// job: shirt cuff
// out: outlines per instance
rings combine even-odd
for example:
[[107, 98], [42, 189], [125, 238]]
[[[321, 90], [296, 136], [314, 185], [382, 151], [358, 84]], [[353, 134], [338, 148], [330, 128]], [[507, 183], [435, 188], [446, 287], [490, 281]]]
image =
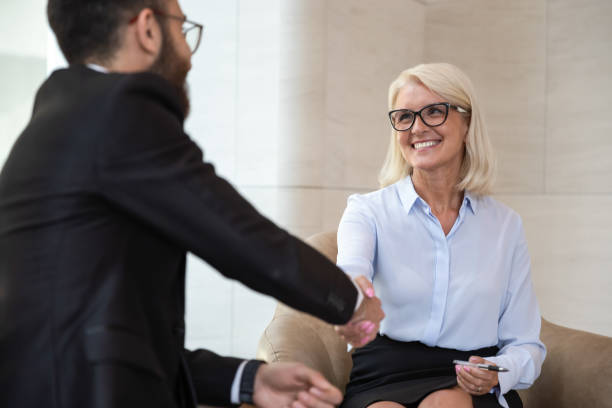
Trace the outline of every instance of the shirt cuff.
[[355, 313], [360, 306], [364, 298], [362, 291], [355, 281], [352, 278], [351, 280], [349, 275], [349, 278], [357, 290], [358, 294], [357, 300], [355, 306], [354, 311]]
[[[357, 290], [358, 294], [358, 296], [354, 310], [355, 313], [357, 310], [361, 305], [364, 299], [364, 295], [361, 290], [359, 286], [357, 284], [352, 278], [351, 281]], [[347, 343], [347, 352], [349, 352], [353, 349], [352, 345]]]
[[509, 372], [499, 372], [498, 377], [500, 392], [501, 394], [505, 394], [511, 390], [517, 384], [520, 373], [517, 371], [519, 371], [512, 363], [511, 359], [503, 355], [498, 356], [490, 357], [485, 357], [485, 361], [486, 360], [490, 361], [499, 366], [509, 369]]
[[244, 368], [248, 361], [249, 360], [244, 360], [239, 366], [237, 370], [232, 384], [231, 391], [231, 403], [236, 405], [240, 404], [239, 392], [240, 390], [240, 385]]

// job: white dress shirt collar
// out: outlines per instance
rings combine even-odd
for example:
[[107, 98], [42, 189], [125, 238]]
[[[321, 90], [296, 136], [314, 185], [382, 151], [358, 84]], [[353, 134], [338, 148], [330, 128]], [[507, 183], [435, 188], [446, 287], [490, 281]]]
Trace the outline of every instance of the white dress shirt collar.
[[86, 65], [88, 68], [98, 72], [105, 73], [109, 73], [110, 71], [105, 67], [95, 64], [86, 64]]

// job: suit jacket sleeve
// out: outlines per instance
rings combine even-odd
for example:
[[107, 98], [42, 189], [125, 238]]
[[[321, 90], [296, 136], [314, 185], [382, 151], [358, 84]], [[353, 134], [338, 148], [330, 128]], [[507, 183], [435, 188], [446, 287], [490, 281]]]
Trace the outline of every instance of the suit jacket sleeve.
[[344, 273], [318, 252], [274, 224], [256, 211], [228, 182], [216, 175], [213, 166], [204, 162], [201, 150], [183, 131], [180, 113], [172, 109], [174, 95], [164, 81], [151, 74], [127, 77], [114, 93], [116, 95], [109, 105], [111, 113], [105, 116], [115, 118], [100, 137], [103, 141], [99, 147], [97, 172], [101, 193], [112, 203], [160, 231], [186, 250], [192, 252], [210, 264], [227, 277], [238, 280], [254, 290], [272, 296], [293, 307], [335, 324], [346, 323], [353, 314], [357, 294], [354, 286]]
[[202, 152], [183, 130], [182, 118], [174, 91], [166, 82], [151, 74], [126, 75], [109, 93], [112, 98], [99, 109], [107, 111], [100, 117], [113, 118], [111, 122], [94, 126], [98, 134], [96, 177], [99, 191], [112, 205], [156, 229], [178, 245], [202, 258], [228, 278], [236, 279], [254, 290], [274, 297], [288, 305], [334, 324], [346, 323], [352, 315], [357, 297], [356, 289], [345, 274], [318, 252], [277, 226], [261, 215], [227, 182], [216, 175], [213, 166], [203, 162]]
[[226, 357], [222, 357], [208, 350], [198, 349], [200, 350], [190, 351], [185, 350], [185, 358], [189, 368], [198, 403], [216, 406], [231, 406], [231, 387], [237, 370], [239, 366], [244, 360], [236, 358]]
[[118, 88], [110, 109], [113, 122], [99, 139], [104, 139], [99, 148], [98, 175], [101, 193], [112, 203], [160, 231], [186, 250], [192, 252], [213, 266], [225, 276], [239, 281], [257, 291], [272, 296], [293, 307], [335, 324], [346, 323], [353, 314], [357, 294], [354, 286], [344, 273], [317, 251], [277, 226], [260, 214], [226, 181], [216, 175], [213, 166], [204, 162], [201, 150], [183, 131], [180, 113], [174, 110], [172, 89], [156, 76], [140, 74], [128, 77]]

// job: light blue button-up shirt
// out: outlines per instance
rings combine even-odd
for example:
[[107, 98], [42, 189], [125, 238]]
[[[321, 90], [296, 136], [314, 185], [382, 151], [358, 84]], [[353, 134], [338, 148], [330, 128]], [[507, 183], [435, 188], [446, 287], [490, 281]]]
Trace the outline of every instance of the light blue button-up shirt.
[[476, 197], [466, 192], [459, 214], [450, 232], [446, 235], [427, 203], [415, 192], [410, 176], [394, 184], [373, 193], [350, 196], [338, 230], [338, 266], [351, 276], [364, 275], [372, 280], [376, 293], [380, 297], [386, 317], [381, 324], [380, 332], [395, 340], [406, 341], [419, 341], [427, 345], [462, 350], [472, 350], [492, 346], [501, 348], [497, 356], [480, 356], [510, 370], [499, 374], [498, 398], [501, 406], [508, 407], [503, 395], [511, 389], [528, 388], [539, 375], [546, 352], [545, 346], [539, 339], [541, 319], [530, 276], [530, 261], [520, 215], [490, 197]]

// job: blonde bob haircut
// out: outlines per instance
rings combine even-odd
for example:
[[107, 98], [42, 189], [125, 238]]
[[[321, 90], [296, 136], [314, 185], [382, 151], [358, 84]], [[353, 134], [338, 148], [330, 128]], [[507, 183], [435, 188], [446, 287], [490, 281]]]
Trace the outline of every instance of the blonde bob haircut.
[[[388, 96], [389, 110], [393, 110], [400, 88], [411, 82], [423, 85], [450, 103], [461, 107], [469, 112], [464, 115], [469, 115], [469, 123], [464, 157], [460, 173], [460, 180], [457, 187], [460, 191], [468, 191], [473, 194], [479, 196], [490, 194], [493, 184], [495, 169], [495, 159], [492, 147], [486, 129], [484, 121], [471, 81], [460, 69], [453, 65], [446, 63], [420, 64], [402, 72], [396, 80], [391, 83]], [[399, 144], [398, 132], [392, 128], [387, 154], [379, 176], [379, 181], [381, 188], [392, 184], [412, 174], [413, 169], [403, 156]]]

